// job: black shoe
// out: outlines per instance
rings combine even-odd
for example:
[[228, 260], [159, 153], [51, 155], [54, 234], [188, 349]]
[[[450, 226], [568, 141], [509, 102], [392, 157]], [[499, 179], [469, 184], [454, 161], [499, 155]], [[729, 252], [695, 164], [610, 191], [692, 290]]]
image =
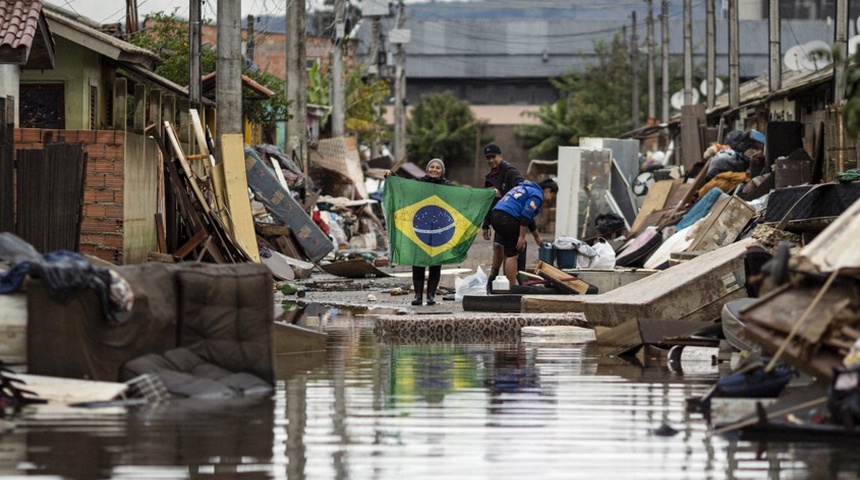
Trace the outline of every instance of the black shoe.
[[436, 303], [434, 295], [428, 295], [426, 304], [429, 306], [431, 305], [435, 305]]
[[414, 299], [411, 303], [412, 305], [417, 306], [418, 306], [422, 305], [422, 295], [416, 295]]

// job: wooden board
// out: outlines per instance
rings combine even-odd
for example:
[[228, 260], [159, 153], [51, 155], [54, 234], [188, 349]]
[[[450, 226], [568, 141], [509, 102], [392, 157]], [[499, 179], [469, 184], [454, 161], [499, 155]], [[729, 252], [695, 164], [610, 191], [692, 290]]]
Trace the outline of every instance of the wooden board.
[[255, 262], [260, 262], [259, 255], [248, 193], [248, 180], [246, 175], [244, 157], [244, 142], [241, 134], [222, 134], [221, 139], [221, 148], [223, 157], [226, 198], [235, 237], [239, 245], [249, 256]]
[[173, 149], [174, 153], [180, 164], [187, 178], [196, 198], [205, 212], [208, 213], [210, 208], [204, 196], [197, 183], [197, 177], [193, 172], [182, 149], [175, 131], [169, 121], [164, 121], [164, 126], [169, 142]]
[[555, 267], [541, 260], [535, 269], [535, 273], [548, 280], [554, 285], [571, 294], [586, 294], [591, 286], [587, 283], [574, 277], [566, 272]]
[[670, 194], [674, 183], [672, 180], [657, 181], [651, 186], [631, 228], [631, 235], [635, 235], [641, 231], [647, 224], [647, 220], [652, 213], [663, 209]]

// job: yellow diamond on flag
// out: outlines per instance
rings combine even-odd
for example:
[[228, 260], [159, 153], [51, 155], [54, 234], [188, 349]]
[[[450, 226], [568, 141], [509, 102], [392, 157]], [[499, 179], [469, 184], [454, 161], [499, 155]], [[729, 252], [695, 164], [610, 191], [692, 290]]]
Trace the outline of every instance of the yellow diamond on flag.
[[433, 195], [394, 212], [394, 226], [430, 256], [435, 256], [448, 250], [460, 243], [464, 239], [477, 233], [478, 227], [461, 214], [437, 195]]

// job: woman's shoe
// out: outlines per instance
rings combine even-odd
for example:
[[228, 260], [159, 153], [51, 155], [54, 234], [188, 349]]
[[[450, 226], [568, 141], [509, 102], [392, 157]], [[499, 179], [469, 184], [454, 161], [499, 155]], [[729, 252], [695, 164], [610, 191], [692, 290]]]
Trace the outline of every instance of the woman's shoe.
[[427, 299], [427, 303], [426, 303], [428, 306], [437, 304], [436, 303], [435, 299], [435, 295], [428, 294]]
[[[415, 306], [419, 306], [422, 305], [422, 295], [417, 293], [414, 299], [411, 303], [411, 304]], [[428, 303], [429, 301], [429, 296], [428, 298]]]

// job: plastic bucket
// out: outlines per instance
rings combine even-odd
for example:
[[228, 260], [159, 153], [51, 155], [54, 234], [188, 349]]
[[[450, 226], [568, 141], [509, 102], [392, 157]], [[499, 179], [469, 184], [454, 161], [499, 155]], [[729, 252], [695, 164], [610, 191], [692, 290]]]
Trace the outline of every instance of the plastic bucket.
[[563, 269], [572, 269], [576, 267], [576, 259], [577, 251], [574, 249], [564, 249], [566, 250], [555, 249], [555, 253], [557, 265], [558, 268]]
[[555, 253], [552, 243], [546, 242], [540, 246], [539, 251], [539, 260], [540, 260], [550, 265], [554, 264], [555, 257]]

